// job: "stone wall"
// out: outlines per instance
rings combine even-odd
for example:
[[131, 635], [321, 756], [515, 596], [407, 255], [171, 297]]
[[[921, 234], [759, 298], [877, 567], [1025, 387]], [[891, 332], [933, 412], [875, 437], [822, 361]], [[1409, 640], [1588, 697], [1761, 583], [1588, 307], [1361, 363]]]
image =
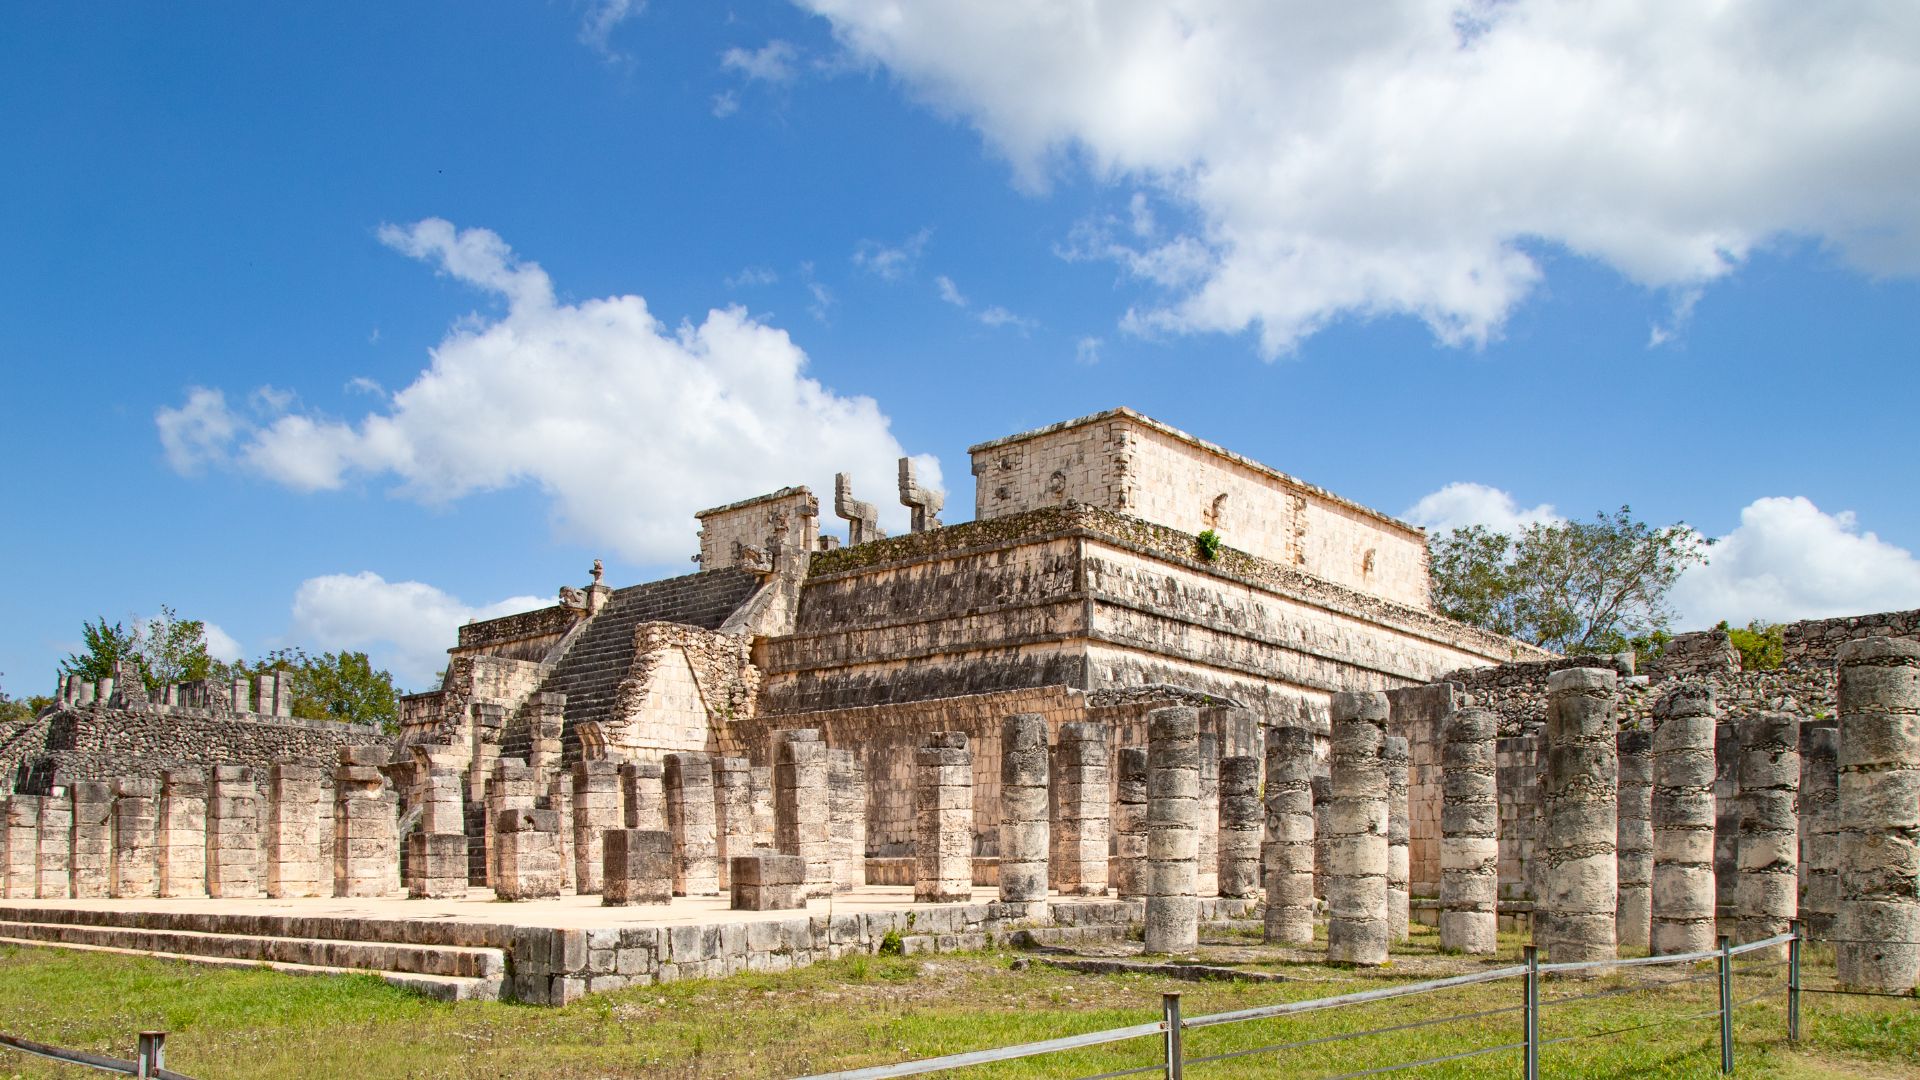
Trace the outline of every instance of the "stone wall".
[[798, 486], [698, 512], [700, 544], [698, 561], [702, 570], [710, 571], [738, 566], [759, 570], [771, 570], [775, 540], [789, 554], [813, 552], [819, 532], [819, 503], [807, 487]]
[[585, 609], [564, 605], [553, 606], [488, 620], [471, 622], [460, 627], [454, 655], [488, 655], [517, 660], [540, 661], [548, 658], [553, 649], [586, 615]]

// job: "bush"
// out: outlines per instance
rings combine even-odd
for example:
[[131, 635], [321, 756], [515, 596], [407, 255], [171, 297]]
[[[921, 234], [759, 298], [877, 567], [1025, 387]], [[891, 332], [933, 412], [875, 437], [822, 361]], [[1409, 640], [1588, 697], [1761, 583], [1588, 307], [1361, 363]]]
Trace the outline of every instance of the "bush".
[[1757, 619], [1749, 623], [1745, 629], [1732, 628], [1724, 621], [1718, 626], [1727, 632], [1730, 641], [1740, 654], [1744, 671], [1774, 670], [1782, 667], [1785, 659], [1783, 629], [1780, 624], [1769, 624]]
[[1201, 558], [1206, 561], [1213, 561], [1219, 553], [1222, 542], [1218, 533], [1212, 529], [1206, 529], [1196, 535], [1196, 542]]

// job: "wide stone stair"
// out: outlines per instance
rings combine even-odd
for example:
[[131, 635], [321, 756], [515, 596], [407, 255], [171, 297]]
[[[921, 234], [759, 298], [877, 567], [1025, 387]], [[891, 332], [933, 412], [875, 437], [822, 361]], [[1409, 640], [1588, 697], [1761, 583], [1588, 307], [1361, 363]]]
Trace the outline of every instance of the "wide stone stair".
[[287, 974], [331, 975], [360, 973], [441, 1001], [500, 1000], [507, 980], [507, 930], [489, 925], [418, 921], [312, 918], [251, 914], [0, 907], [0, 944], [46, 946], [153, 956], [219, 966], [268, 967]]

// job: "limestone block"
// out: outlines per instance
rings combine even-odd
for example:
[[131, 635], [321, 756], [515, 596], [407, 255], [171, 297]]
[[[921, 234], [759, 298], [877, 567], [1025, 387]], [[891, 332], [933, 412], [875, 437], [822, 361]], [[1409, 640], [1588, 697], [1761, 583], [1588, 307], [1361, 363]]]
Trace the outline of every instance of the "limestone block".
[[1316, 835], [1313, 808], [1312, 780], [1315, 766], [1312, 731], [1295, 718], [1267, 729], [1265, 810], [1268, 853], [1264, 858], [1266, 895], [1263, 939], [1274, 944], [1309, 944], [1313, 941], [1315, 854]]
[[497, 825], [503, 813], [509, 810], [535, 808], [537, 793], [534, 773], [519, 758], [500, 758], [495, 761], [486, 786], [485, 803], [485, 833], [487, 881], [492, 886], [499, 876]]
[[827, 749], [817, 729], [801, 729], [781, 732], [775, 743], [774, 786], [775, 818], [775, 845], [780, 853], [799, 855], [807, 866], [805, 888], [807, 897], [831, 895], [833, 889], [830, 804], [828, 790], [829, 773]]
[[335, 772], [334, 835], [334, 895], [344, 897], [368, 897], [389, 896], [400, 892], [396, 798], [377, 767], [361, 763], [375, 756], [358, 747], [343, 749]]
[[836, 892], [849, 892], [866, 884], [865, 863], [868, 798], [866, 770], [858, 753], [852, 750], [830, 749], [828, 753], [830, 838], [833, 884]]
[[1651, 893], [1653, 866], [1653, 838], [1651, 816], [1653, 773], [1651, 730], [1620, 731], [1617, 740], [1619, 771], [1619, 812], [1617, 836], [1618, 900], [1616, 931], [1619, 946], [1637, 950], [1651, 947]]
[[673, 839], [669, 833], [659, 830], [610, 830], [603, 838], [603, 879], [602, 904], [609, 906], [652, 904], [661, 905], [671, 903], [675, 860]]
[[207, 788], [205, 774], [198, 769], [176, 769], [163, 773], [158, 823], [159, 851], [159, 895], [163, 897], [189, 897], [206, 895]]
[[1197, 846], [1196, 863], [1196, 896], [1219, 896], [1218, 855], [1220, 796], [1219, 785], [1220, 753], [1218, 735], [1202, 730], [1198, 736], [1198, 760], [1199, 764], [1196, 829]]
[[667, 814], [664, 790], [664, 768], [660, 762], [641, 761], [637, 762], [623, 762], [618, 766], [622, 794], [623, 820], [626, 828], [647, 831], [667, 831]]
[[510, 808], [501, 811], [495, 821], [499, 878], [494, 887], [497, 896], [502, 900], [515, 901], [560, 896], [564, 883], [559, 837], [562, 825], [558, 813], [553, 810]]
[[115, 782], [114, 825], [110, 893], [113, 897], [142, 898], [157, 896], [159, 891], [158, 782], [147, 779], [123, 778]]
[[1001, 777], [1001, 819], [999, 835], [999, 897], [1003, 902], [1022, 903], [1045, 901], [1048, 889], [1050, 837], [1049, 804], [1049, 759], [1047, 721], [1039, 713], [1013, 715], [1003, 720], [1000, 753]]
[[[325, 771], [318, 762], [298, 759], [273, 763], [268, 779], [268, 820], [265, 887], [268, 896], [276, 898], [315, 897], [332, 894], [331, 874], [322, 853], [324, 831], [330, 831], [331, 817]], [[458, 776], [454, 776], [456, 799], [458, 795]]]
[[71, 895], [76, 898], [104, 898], [110, 896], [110, 874], [112, 859], [112, 789], [107, 783], [82, 781], [71, 785], [73, 820], [71, 859]]
[[805, 908], [803, 893], [804, 863], [798, 856], [761, 853], [754, 855], [736, 856], [730, 869], [731, 889], [731, 908], [735, 910], [780, 910]]
[[1154, 710], [1148, 717], [1147, 839], [1142, 891], [1145, 897], [1145, 952], [1159, 954], [1191, 951], [1197, 944], [1198, 904], [1196, 899], [1201, 758], [1197, 710], [1190, 707], [1171, 707]]
[[965, 732], [941, 732], [932, 734], [914, 754], [916, 822], [915, 835], [915, 900], [922, 903], [964, 902], [970, 899], [972, 887], [973, 821], [972, 758]]
[[414, 832], [408, 836], [408, 895], [413, 898], [464, 898], [467, 892], [469, 847], [467, 837], [462, 833], [434, 833]]
[[[209, 793], [207, 831], [207, 866], [209, 895], [216, 898], [250, 898], [262, 895], [265, 875], [260, 820], [259, 790], [254, 770], [239, 766], [218, 766], [213, 769]], [[272, 716], [272, 678], [263, 675], [258, 679], [267, 691], [262, 712]]]
[[668, 754], [664, 762], [669, 825], [674, 845], [674, 867], [673, 890], [676, 895], [703, 896], [720, 894], [716, 861], [717, 834], [714, 816], [715, 800], [711, 761], [705, 754]]
[[38, 893], [39, 837], [43, 797], [16, 793], [6, 798], [5, 846], [6, 856], [4, 868], [4, 893], [7, 899], [33, 899]]
[[1397, 736], [1388, 736], [1383, 745], [1383, 766], [1387, 783], [1389, 824], [1388, 841], [1387, 892], [1388, 935], [1391, 942], [1399, 943], [1408, 940], [1410, 914], [1410, 888], [1409, 749], [1407, 739]]
[[1124, 898], [1141, 897], [1146, 853], [1146, 832], [1148, 751], [1142, 747], [1127, 747], [1117, 751], [1116, 801], [1112, 826], [1114, 841], [1110, 872], [1111, 882], [1117, 894]]
[[1110, 730], [1101, 722], [1070, 722], [1060, 726], [1051, 800], [1055, 808], [1055, 819], [1049, 840], [1052, 851], [1051, 880], [1062, 894], [1100, 896], [1106, 892], [1109, 877], [1110, 817], [1112, 798], [1110, 775]]
[[[756, 845], [755, 839], [752, 770], [749, 759], [741, 757], [723, 757], [718, 761], [715, 779], [716, 829], [716, 862], [720, 879], [718, 885], [724, 893], [729, 887], [731, 857], [752, 854]], [[861, 856], [860, 879], [864, 883], [864, 841], [865, 823], [863, 815], [859, 823]], [[859, 778], [864, 786], [864, 772]]]
[[[619, 768], [616, 762], [601, 759], [579, 761], [573, 766], [571, 796], [572, 874], [578, 893], [595, 893], [600, 891], [602, 866], [602, 837], [608, 830], [618, 828], [623, 824]], [[706, 817], [710, 825], [712, 797], [708, 789]]]
[[1800, 736], [1801, 774], [1799, 792], [1800, 820], [1800, 912], [1810, 934], [1817, 938], [1830, 937], [1839, 899], [1838, 788], [1838, 731], [1831, 721], [1802, 721]]

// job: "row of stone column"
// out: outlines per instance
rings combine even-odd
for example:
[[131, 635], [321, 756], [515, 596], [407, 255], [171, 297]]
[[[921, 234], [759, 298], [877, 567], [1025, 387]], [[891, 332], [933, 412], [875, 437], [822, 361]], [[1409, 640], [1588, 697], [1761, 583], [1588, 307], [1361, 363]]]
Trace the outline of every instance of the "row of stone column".
[[238, 766], [167, 770], [162, 777], [76, 782], [57, 795], [15, 794], [7, 797], [0, 843], [4, 893], [8, 898], [176, 897], [289, 897], [385, 895], [398, 889], [394, 798], [370, 760], [378, 751], [349, 748], [331, 773], [318, 762], [291, 759], [264, 770]]

